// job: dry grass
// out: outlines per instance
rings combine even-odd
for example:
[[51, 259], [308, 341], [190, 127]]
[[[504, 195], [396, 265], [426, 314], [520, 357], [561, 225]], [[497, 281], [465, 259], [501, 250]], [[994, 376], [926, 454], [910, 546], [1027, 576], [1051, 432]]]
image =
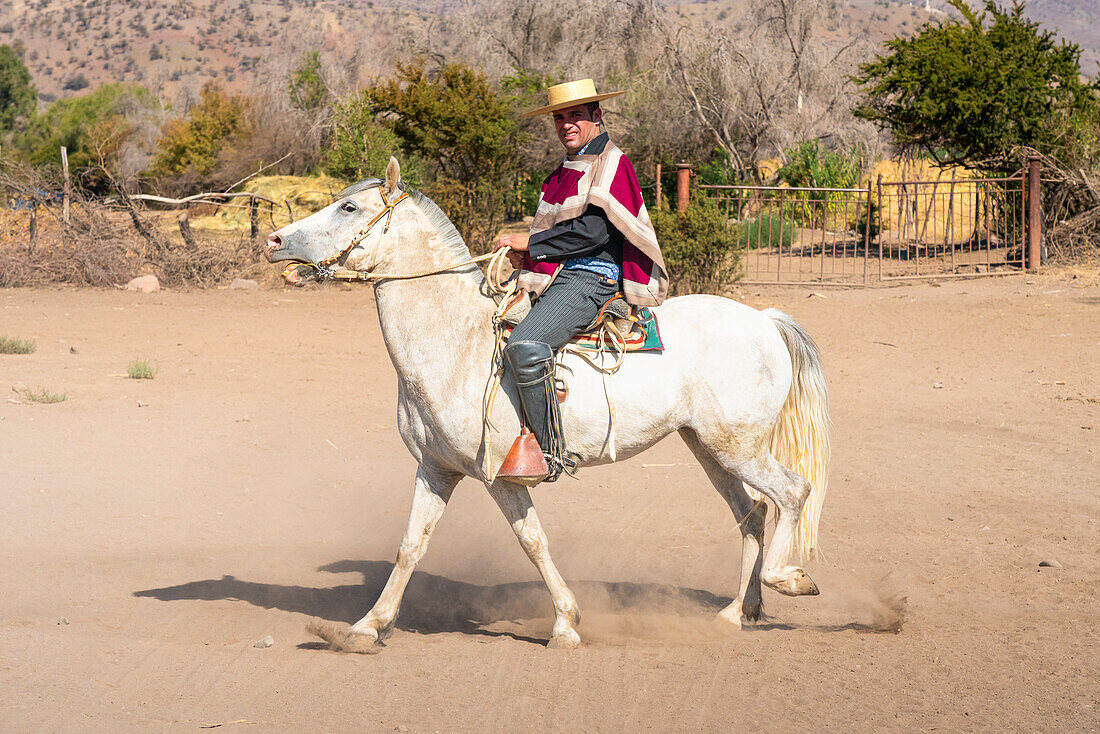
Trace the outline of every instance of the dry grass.
[[65, 401], [67, 398], [67, 393], [53, 393], [44, 388], [33, 389], [23, 388], [16, 392], [26, 401], [31, 403], [48, 404], [53, 404]]
[[12, 339], [0, 335], [0, 354], [28, 354], [33, 353], [36, 349], [36, 343], [34, 340]]
[[148, 362], [141, 360], [136, 360], [127, 365], [127, 376], [131, 379], [154, 379], [159, 370], [156, 366]]

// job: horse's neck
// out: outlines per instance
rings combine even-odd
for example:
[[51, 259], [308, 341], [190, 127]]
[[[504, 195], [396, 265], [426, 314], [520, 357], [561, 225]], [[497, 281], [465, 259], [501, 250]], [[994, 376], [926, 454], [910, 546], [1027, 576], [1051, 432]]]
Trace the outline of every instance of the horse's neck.
[[[419, 385], [418, 391], [430, 391], [433, 385], [443, 385], [453, 393], [461, 393], [458, 377], [483, 383], [493, 347], [492, 324], [495, 303], [486, 293], [485, 279], [476, 264], [461, 269], [413, 279], [381, 281], [376, 287], [375, 296], [383, 337], [399, 378]], [[464, 261], [471, 256], [465, 248], [433, 246], [433, 233], [423, 230], [414, 230], [401, 238], [400, 251], [386, 267], [387, 272], [406, 273], [426, 271]], [[471, 362], [483, 368], [471, 370]]]

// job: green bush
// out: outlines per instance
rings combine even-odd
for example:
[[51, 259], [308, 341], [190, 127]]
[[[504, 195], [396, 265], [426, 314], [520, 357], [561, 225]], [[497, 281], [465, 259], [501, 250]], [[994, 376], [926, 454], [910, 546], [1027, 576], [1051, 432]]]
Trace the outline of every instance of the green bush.
[[740, 224], [738, 242], [740, 247], [747, 249], [774, 247], [781, 245], [785, 248], [790, 248], [797, 237], [799, 225], [795, 220], [779, 216], [777, 212], [763, 211], [753, 218], [745, 220]]
[[43, 114], [36, 117], [15, 137], [14, 146], [27, 161], [34, 165], [61, 167], [60, 147], [66, 147], [70, 168], [74, 177], [83, 188], [100, 194], [108, 190], [108, 181], [99, 168], [100, 163], [116, 172], [122, 147], [135, 133], [134, 120], [159, 110], [159, 104], [145, 88], [135, 84], [104, 84], [90, 94], [57, 100], [50, 105]]
[[736, 232], [714, 201], [696, 196], [684, 214], [665, 210], [654, 212], [653, 221], [670, 279], [670, 295], [680, 295], [688, 293], [719, 293], [739, 277], [739, 251], [737, 245]]
[[302, 110], [313, 111], [323, 106], [327, 100], [329, 95], [328, 89], [322, 74], [322, 65], [318, 49], [314, 49], [303, 53], [299, 67], [291, 73], [288, 85], [288, 93], [292, 103], [297, 108]]
[[823, 148], [817, 140], [803, 142], [784, 151], [784, 158], [788, 161], [778, 171], [779, 178], [793, 187], [853, 188], [858, 185], [860, 172], [860, 158], [854, 151], [846, 154]]
[[457, 63], [448, 63], [437, 69], [428, 69], [422, 61], [406, 65], [398, 64], [396, 77], [366, 90], [382, 123], [397, 135], [405, 152], [417, 155], [432, 166], [434, 177], [425, 190], [447, 214], [474, 253], [487, 252], [502, 220], [518, 167], [516, 152], [525, 138], [510, 110], [509, 100], [492, 86], [484, 74], [474, 68]]
[[[792, 187], [815, 188], [854, 188], [858, 186], [861, 170], [861, 156], [855, 151], [843, 153], [826, 149], [816, 140], [804, 142], [784, 151], [784, 157], [788, 162], [778, 170], [778, 177]], [[855, 216], [859, 207], [853, 203], [853, 194], [841, 192], [818, 192], [790, 191], [785, 194], [785, 214], [807, 228], [850, 229], [856, 226]]]
[[1083, 78], [1080, 65], [1081, 49], [1027, 18], [1022, 0], [1003, 6], [992, 0], [978, 1], [971, 7], [971, 0], [947, 0], [955, 12], [924, 25], [909, 38], [897, 37], [885, 43], [886, 53], [863, 65], [854, 79], [864, 97], [853, 113], [890, 131], [897, 149], [904, 153], [927, 152], [940, 162], [982, 167], [993, 170], [1014, 171], [1019, 165], [1019, 147], [1032, 147], [1070, 166], [1098, 159], [1100, 150], [1088, 120], [1096, 121], [1100, 103], [1096, 82]]
[[5, 44], [0, 46], [0, 134], [13, 129], [19, 124], [33, 117], [37, 92], [31, 84], [31, 75], [14, 48]]
[[351, 182], [370, 177], [382, 177], [390, 155], [396, 156], [401, 164], [402, 179], [418, 189], [424, 184], [424, 164], [417, 156], [402, 152], [400, 138], [390, 129], [378, 121], [378, 113], [369, 94], [364, 92], [341, 100], [335, 108], [329, 132], [327, 149], [322, 158], [321, 169], [329, 175]]

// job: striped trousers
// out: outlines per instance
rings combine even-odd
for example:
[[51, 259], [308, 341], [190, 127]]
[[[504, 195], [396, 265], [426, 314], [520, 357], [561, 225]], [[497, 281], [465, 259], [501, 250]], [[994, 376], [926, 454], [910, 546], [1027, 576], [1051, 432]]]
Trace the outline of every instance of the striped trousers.
[[524, 341], [545, 343], [555, 352], [588, 327], [595, 320], [604, 304], [619, 291], [618, 282], [591, 271], [576, 269], [563, 269], [535, 302], [531, 310], [514, 329], [509, 339], [509, 344]]

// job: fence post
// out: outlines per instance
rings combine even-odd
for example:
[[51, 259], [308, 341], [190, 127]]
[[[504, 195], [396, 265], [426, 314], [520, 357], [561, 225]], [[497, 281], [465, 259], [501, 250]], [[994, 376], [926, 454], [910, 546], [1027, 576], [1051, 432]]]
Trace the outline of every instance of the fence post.
[[877, 202], [878, 222], [877, 220], [878, 229], [876, 239], [878, 243], [878, 269], [879, 281], [881, 282], [883, 278], [883, 265], [882, 218], [883, 207], [882, 188], [882, 174], [880, 173], [877, 177], [876, 183], [877, 187]]
[[866, 206], [865, 217], [863, 282], [865, 286], [868, 281], [868, 275], [870, 243], [872, 223], [872, 201], [871, 182], [868, 178], [866, 189]]
[[655, 211], [659, 211], [660, 209], [662, 195], [661, 182], [662, 165], [658, 162], [656, 165], [656, 183], [655, 206]]
[[677, 206], [678, 210], [681, 214], [685, 212], [689, 203], [689, 188], [691, 169], [691, 165], [683, 161], [677, 165]]
[[1036, 270], [1041, 266], [1041, 158], [1035, 154], [1028, 157], [1028, 230], [1027, 269]]
[[29, 234], [28, 255], [33, 255], [37, 237], [37, 213], [38, 203], [36, 199], [32, 203], [30, 211]]
[[249, 196], [249, 203], [250, 237], [254, 244], [259, 234], [258, 217], [258, 202], [254, 196]]
[[193, 253], [196, 249], [196, 242], [192, 231], [190, 227], [188, 215], [184, 210], [177, 219], [180, 232], [183, 239]]
[[62, 219], [64, 224], [68, 225], [70, 221], [70, 211], [71, 183], [67, 149], [65, 146], [61, 146], [60, 151], [62, 163], [64, 184], [63, 193], [63, 198]]

